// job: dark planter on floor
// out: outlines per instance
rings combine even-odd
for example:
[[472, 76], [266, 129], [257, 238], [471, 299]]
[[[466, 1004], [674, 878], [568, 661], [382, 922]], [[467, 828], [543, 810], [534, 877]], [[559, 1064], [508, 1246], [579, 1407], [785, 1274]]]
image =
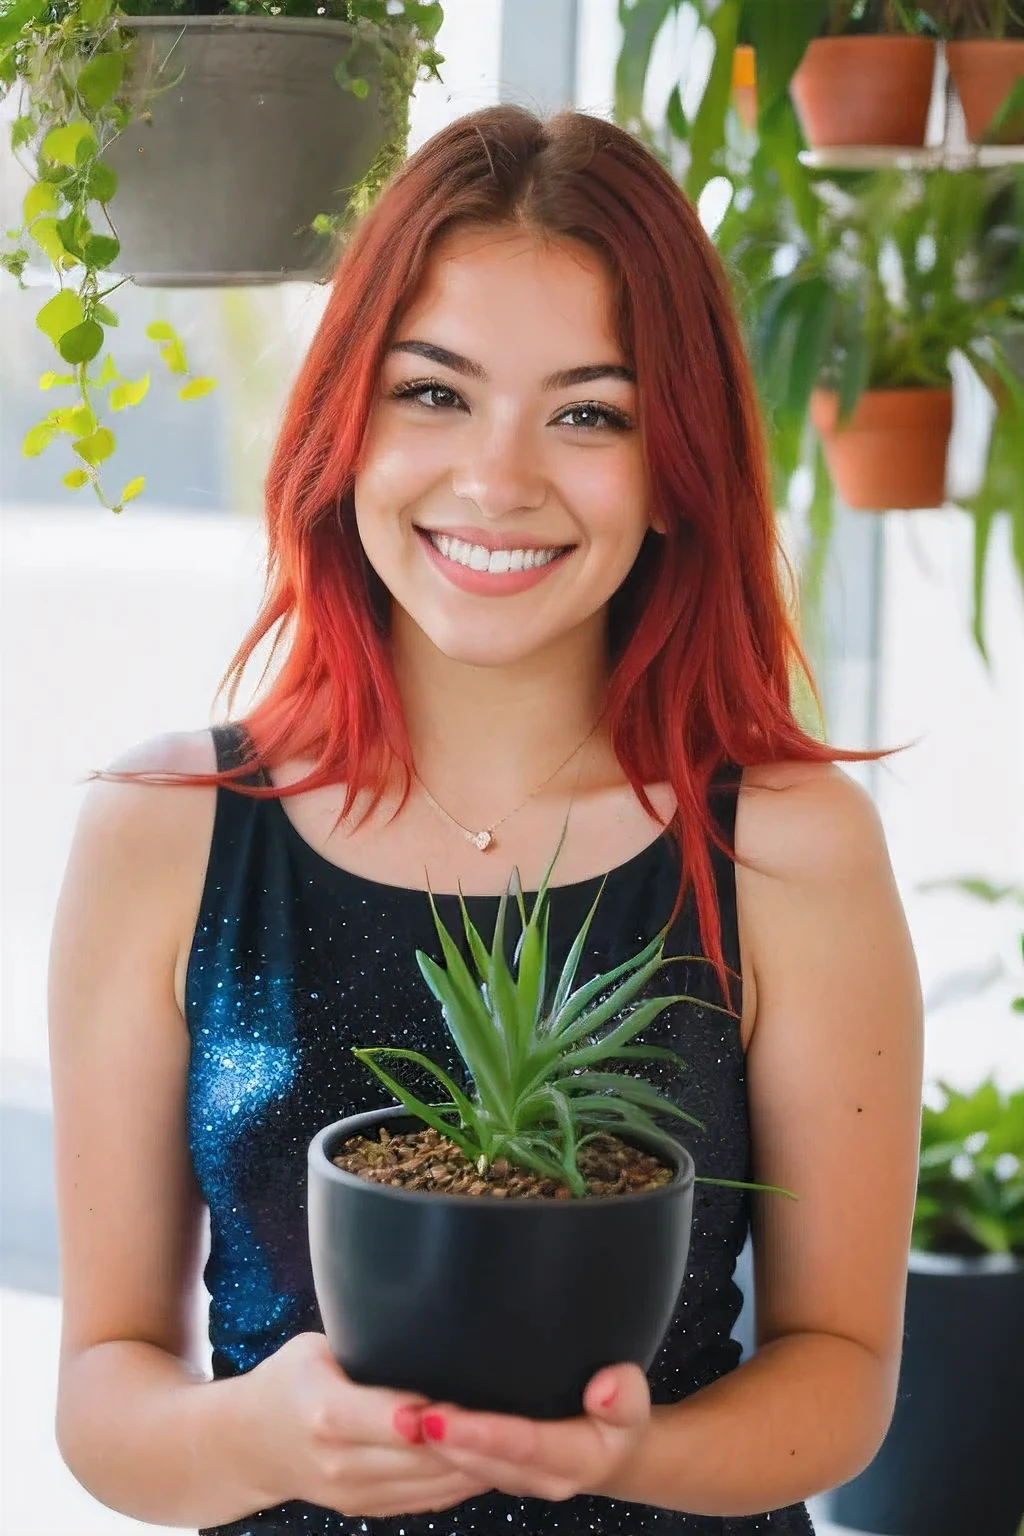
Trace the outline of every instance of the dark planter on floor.
[[[308, 228], [316, 215], [341, 212], [349, 189], [365, 175], [384, 141], [388, 121], [379, 106], [377, 52], [344, 23], [316, 18], [231, 16], [130, 19], [139, 40], [129, 81], [159, 87], [159, 93], [104, 154], [120, 180], [109, 210], [123, 248], [116, 269], [152, 286], [242, 285], [324, 277], [331, 258], [331, 241]], [[370, 93], [362, 101], [337, 83], [334, 69], [344, 61], [351, 75], [369, 79]]]
[[[394, 1133], [420, 1127], [401, 1105], [345, 1118], [321, 1131], [310, 1144], [308, 1159], [308, 1224], [315, 1289], [324, 1328], [335, 1357], [352, 1380], [411, 1391], [478, 1410], [511, 1413], [541, 1419], [576, 1416], [587, 1381], [604, 1366], [631, 1359], [648, 1370], [675, 1311], [685, 1273], [692, 1217], [694, 1167], [689, 1153], [679, 1145], [677, 1179], [659, 1189], [630, 1195], [560, 1200], [494, 1198], [423, 1193], [376, 1184], [334, 1167], [329, 1158], [352, 1134], [372, 1134], [382, 1122]], [[641, 1134], [622, 1138], [646, 1147]]]
[[858, 1531], [893, 1536], [1016, 1536], [1024, 1511], [1024, 1450], [1021, 1413], [1024, 1402], [1024, 1265], [1011, 1259], [972, 1260], [914, 1253], [909, 1272], [904, 1344], [897, 1404], [892, 1424], [877, 1456], [863, 1474], [831, 1493], [828, 1518]]

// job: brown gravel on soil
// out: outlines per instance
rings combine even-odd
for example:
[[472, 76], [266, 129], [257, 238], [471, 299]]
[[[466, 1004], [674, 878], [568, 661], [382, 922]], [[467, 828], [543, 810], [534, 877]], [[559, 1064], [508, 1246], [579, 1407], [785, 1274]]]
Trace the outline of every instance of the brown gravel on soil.
[[[498, 1158], [483, 1176], [457, 1145], [431, 1127], [394, 1135], [381, 1125], [378, 1140], [356, 1135], [343, 1142], [344, 1151], [331, 1158], [334, 1165], [365, 1180], [413, 1190], [504, 1198], [573, 1198], [567, 1185]], [[578, 1156], [578, 1167], [587, 1183], [589, 1195], [600, 1196], [635, 1193], [671, 1183], [675, 1171], [650, 1154], [609, 1134], [604, 1134], [583, 1146]]]

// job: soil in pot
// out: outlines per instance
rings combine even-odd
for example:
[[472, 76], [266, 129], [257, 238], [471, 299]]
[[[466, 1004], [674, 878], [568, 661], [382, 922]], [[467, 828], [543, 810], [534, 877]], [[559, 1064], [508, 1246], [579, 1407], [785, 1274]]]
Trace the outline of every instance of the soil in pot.
[[924, 143], [936, 61], [936, 44], [927, 38], [856, 36], [812, 40], [791, 80], [790, 92], [805, 137], [813, 149], [858, 145], [921, 147]]
[[[1017, 82], [1024, 77], [1024, 39], [1018, 40], [977, 40], [946, 44], [946, 55], [950, 71], [963, 108], [969, 137], [975, 143], [987, 141], [993, 119]], [[990, 141], [1003, 144], [1024, 144], [1024, 109], [1013, 113]]]
[[945, 498], [946, 463], [953, 411], [951, 389], [913, 389], [871, 390], [862, 395], [849, 419], [839, 425], [839, 394], [821, 388], [813, 390], [810, 407], [812, 424], [821, 437], [830, 473], [842, 498], [851, 509], [869, 511], [941, 507]]
[[[483, 1175], [456, 1144], [431, 1127], [396, 1135], [381, 1125], [378, 1139], [357, 1134], [344, 1143], [344, 1150], [331, 1158], [332, 1164], [367, 1180], [402, 1189], [503, 1199], [575, 1199], [567, 1185], [498, 1157]], [[593, 1197], [644, 1192], [670, 1183], [675, 1171], [659, 1162], [654, 1156], [611, 1135], [603, 1135], [584, 1145], [576, 1161]]]

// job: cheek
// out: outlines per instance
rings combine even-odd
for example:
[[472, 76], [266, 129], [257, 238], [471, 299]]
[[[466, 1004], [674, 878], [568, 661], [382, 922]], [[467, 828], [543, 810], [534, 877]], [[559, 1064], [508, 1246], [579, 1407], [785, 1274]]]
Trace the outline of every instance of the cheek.
[[568, 503], [574, 508], [593, 548], [613, 557], [617, 549], [628, 559], [639, 545], [648, 526], [646, 489], [640, 456], [631, 452], [619, 454], [594, 454], [587, 456], [593, 461], [577, 465], [572, 475], [571, 491], [566, 487]]

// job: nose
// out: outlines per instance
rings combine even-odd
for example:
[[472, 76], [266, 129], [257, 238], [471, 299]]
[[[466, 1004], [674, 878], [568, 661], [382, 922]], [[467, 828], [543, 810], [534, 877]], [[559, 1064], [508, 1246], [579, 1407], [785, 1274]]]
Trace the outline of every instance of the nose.
[[492, 424], [465, 443], [465, 455], [453, 471], [452, 487], [455, 497], [473, 502], [483, 517], [496, 520], [518, 512], [539, 509], [544, 503], [547, 493], [546, 481], [539, 470], [537, 445], [529, 442], [526, 434], [513, 423]]

